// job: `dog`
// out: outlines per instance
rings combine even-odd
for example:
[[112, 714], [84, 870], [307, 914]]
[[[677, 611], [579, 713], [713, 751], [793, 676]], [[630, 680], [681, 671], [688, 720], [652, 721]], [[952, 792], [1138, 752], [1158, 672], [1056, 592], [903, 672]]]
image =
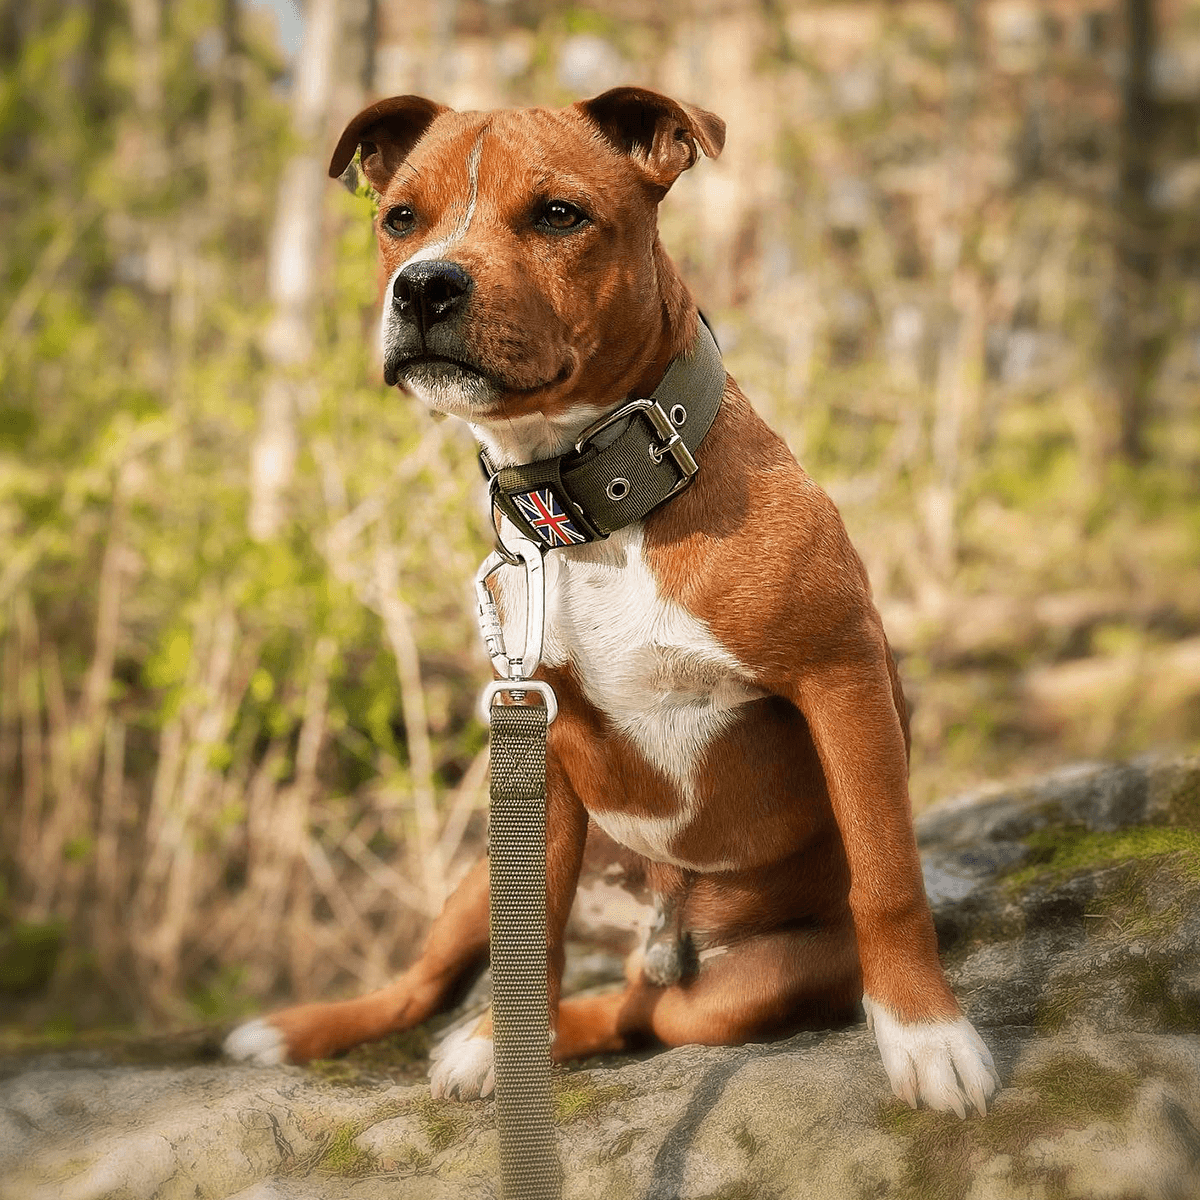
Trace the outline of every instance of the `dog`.
[[[990, 1052], [963, 1014], [942, 973], [913, 832], [907, 786], [909, 735], [902, 688], [865, 573], [834, 506], [725, 373], [692, 299], [657, 236], [657, 206], [681, 172], [724, 148], [725, 124], [715, 115], [642, 88], [622, 87], [561, 109], [456, 112], [416, 95], [373, 103], [347, 125], [329, 169], [338, 178], [354, 158], [379, 198], [378, 239], [387, 276], [381, 325], [385, 380], [469, 424], [480, 444], [503, 536], [514, 531], [546, 545], [546, 637], [539, 677], [553, 686], [560, 710], [549, 731], [547, 771], [547, 886], [550, 1007], [555, 1061], [623, 1050], [639, 1042], [733, 1044], [868, 1016], [894, 1093], [913, 1106], [981, 1115], [998, 1084]], [[225, 1045], [230, 1056], [262, 1063], [301, 1062], [414, 1026], [444, 1007], [462, 978], [487, 958], [488, 868], [481, 862], [452, 894], [414, 964], [392, 985], [356, 1000], [294, 1007], [236, 1029]], [[590, 829], [593, 843], [614, 844], [658, 897], [662, 919], [646, 947], [629, 958], [622, 990], [560, 1001], [563, 938]], [[493, 1087], [491, 1025], [489, 1014], [442, 1045], [430, 1073], [434, 1096], [476, 1098]], [[498, 587], [506, 624], [523, 614], [520, 567], [502, 568]], [[625, 457], [595, 469], [619, 442]]]

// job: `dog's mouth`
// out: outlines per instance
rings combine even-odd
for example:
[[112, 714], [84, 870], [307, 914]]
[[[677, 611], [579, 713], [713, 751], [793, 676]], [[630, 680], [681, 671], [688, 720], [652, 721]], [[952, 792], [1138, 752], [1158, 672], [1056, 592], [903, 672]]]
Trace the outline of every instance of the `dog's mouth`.
[[474, 392], [484, 388], [495, 394], [503, 393], [512, 396], [533, 396], [559, 385], [571, 377], [573, 366], [569, 361], [551, 378], [530, 384], [523, 384], [500, 376], [467, 359], [435, 353], [423, 352], [390, 358], [385, 362], [384, 378], [388, 386], [410, 386], [423, 387], [465, 386]]
[[414, 382], [446, 382], [470, 378], [493, 382], [493, 377], [476, 364], [463, 359], [437, 354], [421, 353], [400, 358], [391, 359], [385, 364], [384, 379], [388, 386]]

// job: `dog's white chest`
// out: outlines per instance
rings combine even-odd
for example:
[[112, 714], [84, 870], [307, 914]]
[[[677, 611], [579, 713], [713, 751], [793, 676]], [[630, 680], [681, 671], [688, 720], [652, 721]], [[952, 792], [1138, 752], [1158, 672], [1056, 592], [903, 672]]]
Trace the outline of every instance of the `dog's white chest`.
[[[549, 666], [571, 665], [588, 700], [673, 784], [678, 793], [678, 813], [670, 818], [640, 818], [621, 812], [592, 813], [592, 817], [614, 838], [638, 852], [663, 861], [677, 861], [669, 850], [673, 839], [692, 817], [694, 777], [708, 743], [732, 721], [739, 705], [764, 694], [749, 683], [747, 671], [698, 618], [660, 595], [644, 558], [641, 526], [632, 526], [599, 543], [546, 555], [546, 627], [542, 660]], [[518, 646], [523, 635], [524, 599], [515, 569], [503, 573], [506, 640]]]

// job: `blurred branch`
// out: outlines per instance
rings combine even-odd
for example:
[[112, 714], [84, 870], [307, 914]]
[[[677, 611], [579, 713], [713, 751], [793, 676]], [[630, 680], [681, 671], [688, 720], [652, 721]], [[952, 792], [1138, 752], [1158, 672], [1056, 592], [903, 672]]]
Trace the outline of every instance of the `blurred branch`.
[[1157, 42], [1153, 0], [1121, 0], [1125, 29], [1125, 56], [1119, 139], [1117, 223], [1115, 242], [1115, 275], [1109, 299], [1110, 317], [1106, 351], [1118, 412], [1119, 450], [1127, 461], [1137, 464], [1147, 459], [1146, 427], [1165, 313], [1155, 301], [1155, 289], [1160, 274], [1162, 246], [1158, 228], [1161, 223], [1153, 209], [1149, 195], [1156, 167], [1159, 132], [1158, 108], [1151, 89], [1151, 74]]
[[0, 351], [9, 352], [25, 334], [40, 304], [53, 287], [58, 273], [68, 260], [83, 235], [98, 217], [98, 213], [87, 214], [80, 211], [70, 213], [55, 232], [39, 256], [33, 268], [10, 305], [0, 325]]
[[434, 770], [425, 699], [416, 644], [407, 607], [399, 598], [395, 549], [381, 541], [376, 546], [374, 557], [374, 603], [381, 615], [398, 671], [416, 822], [417, 856], [421, 865], [428, 914], [432, 916], [439, 911], [446, 898], [445, 864], [438, 837], [438, 820], [434, 798]]
[[276, 216], [268, 251], [267, 288], [273, 311], [261, 344], [270, 372], [262, 394], [258, 430], [251, 453], [251, 494], [248, 520], [250, 535], [258, 541], [268, 541], [278, 534], [284, 518], [286, 493], [294, 475], [297, 446], [296, 420], [300, 410], [313, 408], [311, 385], [302, 378], [313, 351], [312, 310], [324, 199], [326, 191], [325, 153], [315, 142], [323, 131], [331, 95], [331, 78], [338, 45], [339, 0], [311, 0], [306, 15], [304, 38], [297, 63], [293, 103], [293, 130], [302, 149], [286, 163], [277, 193]]

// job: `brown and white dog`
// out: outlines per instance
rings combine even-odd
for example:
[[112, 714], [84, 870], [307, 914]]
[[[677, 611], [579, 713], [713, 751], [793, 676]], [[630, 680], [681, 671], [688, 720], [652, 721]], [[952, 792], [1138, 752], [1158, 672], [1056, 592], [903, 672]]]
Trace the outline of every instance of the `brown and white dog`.
[[[610, 537], [546, 555], [547, 625], [541, 676], [555, 688], [561, 712], [549, 732], [547, 871], [551, 1006], [556, 1060], [620, 1050], [636, 1042], [728, 1044], [852, 1017], [862, 1001], [895, 1094], [940, 1110], [984, 1109], [998, 1083], [989, 1051], [960, 1010], [942, 973], [913, 834], [907, 790], [907, 722], [903, 694], [864, 570], [835, 508], [727, 376], [720, 409], [696, 456], [700, 469], [689, 489]], [[697, 336], [697, 309], [657, 238], [657, 205], [680, 173], [724, 145], [722, 120], [644, 89], [620, 88], [565, 108], [456, 113], [419, 96], [383, 100], [351, 120], [330, 164], [336, 178], [360, 148], [362, 170], [380, 197], [378, 237], [388, 276], [382, 328], [385, 375], [436, 409], [466, 420], [495, 466], [529, 463], [568, 451], [585, 427], [630, 398], [648, 396]], [[292, 1008], [234, 1030], [225, 1047], [234, 1058], [302, 1062], [413, 1026], [443, 1007], [459, 980], [487, 955], [487, 864], [479, 864], [450, 898], [417, 961], [392, 985], [357, 1000]], [[624, 990], [558, 1002], [564, 938], [590, 823], [630, 851], [670, 917], [671, 944], [631, 958]], [[491, 1090], [490, 1018], [443, 1045], [432, 1070], [434, 1095], [473, 1098]]]

